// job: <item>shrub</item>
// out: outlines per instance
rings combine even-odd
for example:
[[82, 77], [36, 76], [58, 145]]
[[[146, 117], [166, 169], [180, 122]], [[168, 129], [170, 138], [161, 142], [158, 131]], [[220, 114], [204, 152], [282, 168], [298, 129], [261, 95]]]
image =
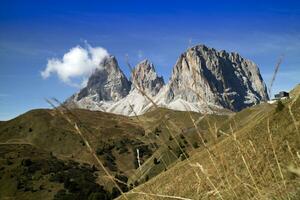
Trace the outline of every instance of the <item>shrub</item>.
[[140, 183], [136, 180], [134, 183], [134, 186], [138, 186], [139, 184]]
[[178, 147], [176, 147], [174, 151], [177, 157], [178, 159], [182, 153], [181, 149]]
[[157, 127], [156, 127], [154, 132], [157, 133], [161, 133], [162, 131]]
[[106, 166], [112, 171], [117, 171], [117, 167], [115, 162], [115, 158], [113, 154], [111, 152], [109, 153], [105, 153], [104, 156], [105, 161], [104, 164]]
[[185, 147], [185, 145], [183, 145], [180, 141], [179, 144], [182, 149], [186, 148]]
[[143, 157], [148, 155], [148, 156], [152, 155], [152, 152], [148, 145], [140, 145], [139, 148], [139, 153], [140, 157]]
[[199, 147], [198, 142], [194, 141], [196, 142], [193, 142], [193, 146], [194, 148], [198, 148]]
[[115, 198], [119, 196], [120, 195], [120, 191], [115, 187], [113, 187], [112, 190], [111, 194], [112, 198]]
[[125, 183], [127, 183], [128, 179], [128, 177], [124, 175], [120, 174], [116, 174], [115, 177], [117, 179]]
[[129, 191], [128, 190], [127, 181], [128, 181], [128, 177], [124, 176], [126, 175], [116, 174], [115, 177], [115, 179], [119, 180], [120, 182], [117, 181], [117, 183], [122, 191], [125, 192]]
[[65, 179], [64, 184], [64, 188], [68, 189], [69, 192], [74, 193], [78, 192], [80, 189], [79, 184], [78, 184], [74, 181], [73, 180]]
[[99, 155], [103, 155], [104, 154], [104, 150], [103, 149], [98, 147], [96, 150], [96, 154]]
[[183, 152], [180, 156], [180, 160], [182, 161], [190, 157], [189, 156], [185, 151], [184, 155]]
[[113, 144], [111, 144], [103, 142], [104, 143], [102, 143], [97, 147], [96, 151], [97, 155], [102, 155], [106, 153], [111, 153], [111, 150], [115, 148], [115, 145]]
[[149, 176], [147, 175], [146, 174], [145, 181], [147, 182], [149, 180]]
[[115, 148], [118, 150], [124, 146], [126, 144], [121, 140], [117, 141], [115, 143]]
[[184, 144], [188, 146], [188, 143], [185, 139], [183, 140]]
[[80, 140], [80, 144], [83, 146], [85, 146], [85, 142], [82, 140]]
[[160, 163], [160, 160], [159, 162], [157, 158], [154, 158], [153, 163], [154, 161], [155, 166], [156, 165]]
[[23, 166], [30, 166], [32, 163], [33, 162], [29, 159], [23, 159], [21, 163]]
[[94, 165], [92, 165], [92, 172], [99, 171], [97, 167]]

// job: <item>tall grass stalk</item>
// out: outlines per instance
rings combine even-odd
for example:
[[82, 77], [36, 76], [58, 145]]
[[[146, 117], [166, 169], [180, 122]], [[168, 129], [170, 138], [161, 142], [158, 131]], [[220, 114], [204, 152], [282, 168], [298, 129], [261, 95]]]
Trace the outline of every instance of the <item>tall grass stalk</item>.
[[139, 192], [131, 191], [128, 193], [135, 194], [144, 195], [149, 196], [158, 197], [170, 199], [186, 200], [194, 200], [192, 199], [183, 197], [175, 196], [168, 195], [158, 194], [151, 193]]

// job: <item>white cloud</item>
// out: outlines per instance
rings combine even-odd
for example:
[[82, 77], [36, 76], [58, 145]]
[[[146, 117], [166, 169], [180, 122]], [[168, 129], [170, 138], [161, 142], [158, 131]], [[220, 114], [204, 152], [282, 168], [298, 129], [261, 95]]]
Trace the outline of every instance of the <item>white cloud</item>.
[[[89, 45], [87, 45], [86, 48], [79, 46], [74, 47], [69, 50], [61, 59], [57, 58], [53, 58], [49, 59], [46, 68], [41, 72], [41, 76], [45, 79], [49, 77], [53, 74], [56, 74], [63, 82], [68, 84], [72, 86], [81, 87], [87, 84], [87, 77], [97, 68], [101, 68], [100, 64], [105, 57], [109, 56], [108, 52], [104, 48], [98, 47], [92, 47]], [[80, 84], [74, 82], [74, 79], [81, 80]]]

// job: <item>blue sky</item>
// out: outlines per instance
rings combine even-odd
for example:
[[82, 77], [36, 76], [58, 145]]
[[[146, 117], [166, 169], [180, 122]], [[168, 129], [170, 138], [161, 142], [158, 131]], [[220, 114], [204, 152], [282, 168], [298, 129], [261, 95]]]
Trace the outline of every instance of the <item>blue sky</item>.
[[204, 44], [217, 49], [238, 52], [243, 56], [252, 60], [259, 66], [265, 82], [268, 86], [277, 61], [281, 55], [285, 56], [272, 92], [290, 89], [300, 81], [300, 1], [257, 1], [253, 0], [249, 1], [175, 1], [141, 1], [113, 1], [93, 1], [35, 0], [18, 1], [12, 0], [0, 0], [0, 120], [7, 120], [34, 108], [49, 107], [43, 98], [56, 97], [62, 101], [78, 90], [64, 83], [54, 75], [44, 80], [39, 73], [46, 68], [48, 58], [61, 58], [69, 49], [78, 45], [84, 46], [86, 41], [93, 46], [100, 46], [107, 49], [109, 53], [116, 56], [123, 71], [129, 75], [125, 62], [125, 54], [129, 55], [130, 62], [134, 65], [143, 58], [148, 58], [154, 63], [159, 74], [164, 75], [166, 82], [178, 57], [189, 45]]

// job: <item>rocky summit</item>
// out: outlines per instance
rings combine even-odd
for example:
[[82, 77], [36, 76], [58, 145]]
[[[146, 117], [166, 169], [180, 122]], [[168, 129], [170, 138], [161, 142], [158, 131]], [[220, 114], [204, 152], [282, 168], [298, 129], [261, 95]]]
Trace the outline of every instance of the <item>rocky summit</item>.
[[119, 67], [116, 58], [113, 56], [107, 58], [100, 64], [100, 68], [95, 71], [90, 77], [88, 81], [87, 86], [78, 93], [77, 100], [79, 100], [88, 96], [95, 96], [94, 100], [99, 101], [115, 101], [119, 100], [127, 95], [130, 89], [130, 83], [122, 71]]
[[144, 91], [148, 94], [152, 96], [155, 96], [160, 90], [164, 85], [164, 82], [163, 77], [159, 77], [156, 72], [154, 66], [150, 61], [146, 59], [138, 64], [134, 69], [131, 75], [131, 80], [133, 83], [133, 85], [132, 89], [137, 89], [134, 87], [137, 87]]
[[189, 49], [179, 57], [174, 67], [167, 91], [167, 102], [171, 102], [178, 98], [191, 103], [210, 104], [233, 110], [238, 111], [244, 108], [268, 99], [266, 87], [263, 81], [258, 68], [256, 64], [249, 60], [242, 58], [238, 53], [228, 53], [224, 51], [219, 52], [212, 48], [209, 48], [203, 45], [199, 45]]
[[131, 74], [130, 82], [119, 67], [115, 57], [111, 56], [98, 65], [101, 66], [90, 76], [87, 86], [67, 100], [65, 104], [69, 106], [94, 110], [98, 110], [131, 116], [145, 113], [154, 106], [153, 102], [160, 107], [164, 107], [176, 110], [189, 111], [193, 111], [205, 113], [220, 112], [225, 109], [235, 111], [239, 111], [245, 108], [259, 103], [268, 100], [267, 90], [256, 63], [242, 57], [237, 53], [229, 53], [223, 50], [219, 51], [204, 45], [196, 45], [180, 55], [173, 69], [169, 82], [165, 86], [163, 78], [156, 73], [154, 65], [149, 60], [145, 60], [136, 65]]

